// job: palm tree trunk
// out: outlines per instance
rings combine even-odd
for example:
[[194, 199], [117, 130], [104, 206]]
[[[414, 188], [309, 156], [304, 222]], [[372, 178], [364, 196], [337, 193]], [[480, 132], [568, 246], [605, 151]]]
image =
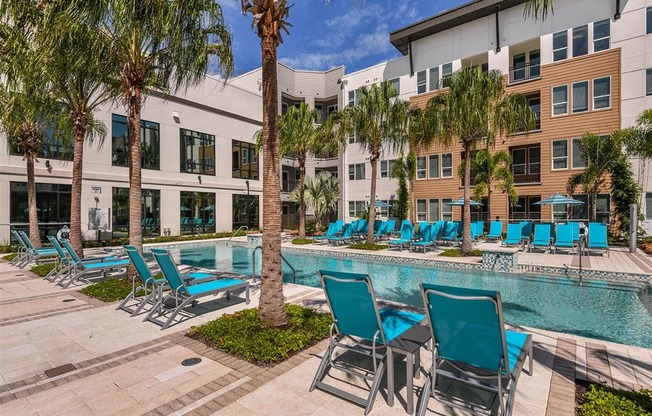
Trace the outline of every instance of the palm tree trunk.
[[71, 194], [70, 240], [72, 246], [79, 257], [83, 259], [83, 251], [81, 227], [81, 206], [82, 184], [83, 160], [83, 147], [86, 130], [85, 123], [78, 115], [73, 121], [74, 140], [75, 140], [73, 159], [72, 183]]
[[299, 191], [299, 207], [300, 211], [299, 220], [299, 238], [305, 239], [306, 235], [305, 225], [306, 219], [305, 189], [305, 159], [299, 159], [300, 178]]
[[368, 229], [366, 241], [367, 244], [373, 244], [374, 242], [373, 236], [374, 232], [375, 214], [376, 184], [377, 174], [377, 165], [380, 154], [379, 150], [374, 147], [371, 151], [370, 164], [371, 162], [371, 184], [370, 197], [368, 217]]
[[595, 191], [591, 193], [590, 198], [591, 198], [590, 205], [590, 210], [591, 208], [590, 215], [590, 221], [592, 222], [596, 222], [597, 212], [597, 191]]
[[465, 160], [464, 191], [463, 222], [463, 231], [462, 252], [464, 255], [472, 253], [472, 247], [470, 231], [470, 190], [471, 168], [471, 140], [465, 140], [464, 142]]
[[37, 248], [41, 248], [41, 242], [38, 224], [38, 222], [35, 179], [34, 162], [34, 158], [28, 155], [26, 159], [27, 177], [28, 210], [29, 216], [29, 237], [33, 245]]
[[[131, 87], [132, 92], [128, 101], [128, 132], [130, 159], [129, 174], [130, 185], [129, 194], [129, 243], [142, 253], [142, 230], [141, 226], [142, 216], [142, 209], [141, 186], [142, 181], [141, 168], [141, 148], [140, 125], [142, 98], [142, 92], [140, 86], [135, 86]], [[127, 280], [129, 280], [129, 276], [134, 276], [136, 272], [131, 263], [127, 275]]]
[[491, 181], [488, 182], [487, 195], [487, 208], [486, 206], [487, 219], [490, 223], [492, 221], [491, 212], [490, 207], [491, 209], [491, 193], [492, 195], [491, 186]]
[[[261, 287], [259, 306], [259, 315], [263, 326], [283, 326], [287, 321], [284, 306], [281, 257], [281, 212], [279, 168], [280, 164], [278, 132], [278, 97], [277, 74], [277, 47], [275, 38], [271, 34], [271, 29], [261, 38], [263, 85], [263, 157], [264, 163], [263, 186], [263, 231], [262, 254]], [[266, 12], [271, 14], [271, 9]]]

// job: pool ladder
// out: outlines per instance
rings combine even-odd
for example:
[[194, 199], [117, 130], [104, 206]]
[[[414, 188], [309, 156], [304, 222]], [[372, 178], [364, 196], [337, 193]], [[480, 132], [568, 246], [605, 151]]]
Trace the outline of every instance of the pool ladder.
[[[256, 252], [259, 250], [263, 251], [262, 250], [262, 246], [256, 246], [253, 251], [252, 256], [252, 275], [255, 280], [257, 278], [256, 273]], [[296, 270], [281, 253], [281, 258], [285, 263], [292, 271], [293, 279], [293, 283], [296, 283]]]
[[227, 241], [227, 244], [231, 241], [233, 237], [237, 235], [241, 230], [245, 230], [248, 231], [249, 229], [249, 227], [247, 226], [240, 226], [230, 237]]

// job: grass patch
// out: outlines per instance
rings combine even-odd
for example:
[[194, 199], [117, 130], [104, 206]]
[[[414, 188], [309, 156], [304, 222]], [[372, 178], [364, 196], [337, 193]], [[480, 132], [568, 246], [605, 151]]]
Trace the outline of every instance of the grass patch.
[[41, 277], [44, 277], [53, 270], [55, 266], [55, 262], [49, 262], [51, 263], [46, 263], [37, 265], [32, 267], [31, 271]]
[[18, 246], [16, 245], [0, 245], [0, 253], [13, 253], [18, 251]]
[[313, 240], [308, 238], [303, 239], [299, 238], [295, 238], [292, 240], [292, 244], [298, 245], [302, 245], [309, 244], [313, 243]]
[[19, 255], [18, 253], [11, 253], [4, 256], [3, 255], [3, 259], [7, 261], [11, 261]]
[[328, 337], [330, 327], [332, 320], [330, 316], [318, 313], [310, 309], [288, 304], [285, 308], [288, 318], [288, 326], [280, 328], [274, 328], [262, 327], [258, 314], [258, 309], [248, 309], [226, 315], [204, 325], [192, 327], [188, 335], [193, 338], [257, 365], [268, 365], [280, 362]]
[[[122, 278], [112, 278], [84, 287], [80, 292], [86, 295], [100, 300], [104, 302], [112, 302], [124, 299], [128, 295], [132, 292], [132, 284], [127, 282]], [[144, 291], [139, 291], [136, 296], [144, 295]]]
[[355, 243], [357, 244], [352, 244], [347, 247], [351, 249], [368, 250], [376, 251], [380, 250], [384, 250], [388, 248], [388, 245], [384, 244], [375, 244], [359, 243]]
[[590, 384], [579, 400], [578, 408], [580, 416], [600, 416], [607, 415], [611, 416], [630, 415], [636, 415], [641, 416], [648, 415], [652, 415], [652, 390], [643, 389], [638, 392], [625, 391], [613, 389], [602, 385], [594, 384]]
[[[446, 250], [439, 254], [439, 256], [448, 257], [464, 257], [465, 255], [463, 255], [462, 250], [458, 248], [451, 248]], [[468, 257], [481, 257], [482, 255], [482, 251], [480, 250], [474, 249], [471, 253], [466, 255]]]

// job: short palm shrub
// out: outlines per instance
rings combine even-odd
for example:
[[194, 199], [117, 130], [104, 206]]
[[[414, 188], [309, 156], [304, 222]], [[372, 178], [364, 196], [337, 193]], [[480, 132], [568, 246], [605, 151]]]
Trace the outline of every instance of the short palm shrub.
[[388, 245], [384, 244], [375, 244], [359, 243], [355, 243], [357, 244], [352, 244], [348, 246], [348, 248], [353, 249], [364, 250], [368, 250], [375, 251], [384, 250], [388, 248]]
[[588, 389], [582, 396], [578, 408], [580, 416], [609, 416], [632, 415], [642, 416], [647, 415], [652, 415], [652, 390], [647, 390], [643, 389], [638, 392], [625, 391], [613, 389], [602, 385], [595, 384], [591, 384]]
[[313, 243], [313, 240], [309, 238], [301, 239], [303, 238], [295, 238], [292, 240], [292, 244], [297, 245], [302, 245], [309, 244]]

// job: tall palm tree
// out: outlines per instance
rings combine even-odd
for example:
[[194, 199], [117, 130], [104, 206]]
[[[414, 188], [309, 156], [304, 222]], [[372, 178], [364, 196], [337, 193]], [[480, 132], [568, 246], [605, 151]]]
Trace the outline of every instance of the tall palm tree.
[[[619, 140], [624, 144], [627, 154], [632, 157], [639, 158], [640, 162], [638, 166], [638, 183], [639, 187], [644, 188], [646, 178], [645, 171], [647, 165], [652, 159], [652, 109], [646, 109], [638, 115], [636, 125], [619, 131], [616, 134]], [[643, 202], [639, 200], [639, 206]]]
[[[473, 177], [474, 184], [473, 195], [474, 199], [479, 201], [486, 194], [488, 198], [486, 210], [488, 218], [491, 219], [491, 197], [495, 183], [495, 188], [508, 196], [508, 204], [512, 206], [517, 203], [518, 193], [514, 184], [513, 173], [511, 167], [511, 158], [509, 153], [503, 150], [493, 153], [488, 149], [484, 149], [475, 153], [471, 163], [471, 171], [476, 173]], [[459, 174], [463, 178], [463, 171]]]
[[[381, 83], [358, 89], [359, 98], [357, 104], [342, 109], [342, 128], [338, 130], [343, 134], [356, 134], [361, 147], [368, 151], [371, 168], [371, 183], [369, 207], [369, 213], [375, 213], [377, 170], [378, 162], [385, 147], [391, 147], [399, 150], [408, 139], [408, 125], [410, 117], [410, 107], [408, 102], [398, 99], [392, 86], [387, 80]], [[367, 244], [373, 244], [374, 224], [374, 215], [369, 215], [369, 224], [367, 238]]]
[[554, 13], [554, 7], [553, 9], [554, 0], [528, 0], [525, 5], [525, 9], [524, 13], [526, 17], [533, 17], [536, 21], [540, 18], [545, 21], [549, 11]]
[[530, 131], [535, 124], [535, 116], [523, 95], [506, 93], [502, 75], [498, 70], [483, 72], [479, 67], [458, 69], [446, 82], [448, 90], [430, 99], [426, 106], [421, 134], [436, 136], [443, 146], [450, 146], [455, 142], [460, 141], [464, 150], [464, 176], [463, 236], [462, 251], [465, 255], [472, 252], [470, 233], [470, 206], [471, 152], [481, 143], [485, 143], [488, 147], [493, 146], [496, 136], [510, 135], [518, 131]]
[[583, 191], [589, 196], [589, 211], [590, 221], [596, 221], [596, 208], [597, 196], [600, 189], [606, 184], [607, 176], [619, 161], [621, 153], [618, 145], [619, 141], [614, 137], [610, 136], [598, 136], [591, 133], [587, 133], [581, 139], [581, 157], [585, 166], [583, 170], [570, 176], [567, 183], [567, 192], [572, 195], [578, 187], [582, 187]]
[[130, 186], [129, 197], [129, 234], [130, 244], [142, 249], [141, 146], [140, 127], [141, 111], [145, 96], [152, 93], [166, 94], [201, 83], [209, 68], [218, 70], [228, 77], [232, 70], [231, 36], [225, 24], [221, 8], [214, 0], [179, 0], [157, 1], [129, 0], [101, 0], [97, 7], [108, 12], [100, 24], [100, 32], [108, 46], [109, 53], [105, 57], [107, 69], [117, 69], [116, 82], [111, 86], [127, 107], [127, 126], [130, 158], [129, 173]]
[[259, 306], [259, 315], [263, 325], [270, 326], [281, 326], [287, 322], [284, 306], [281, 261], [281, 211], [279, 170], [280, 166], [280, 154], [278, 134], [278, 87], [277, 64], [277, 48], [282, 42], [281, 30], [287, 32], [289, 9], [286, 0], [241, 0], [242, 13], [251, 14], [253, 18], [252, 24], [261, 40], [262, 62], [263, 131], [263, 158], [264, 162], [263, 185], [263, 216], [264, 220], [262, 249], [261, 290]]
[[[340, 196], [340, 182], [336, 177], [327, 172], [321, 172], [320, 174], [307, 180], [305, 184], [305, 202], [314, 212], [316, 220], [316, 228], [321, 229], [324, 217], [337, 209]], [[300, 197], [300, 188], [298, 187], [291, 193], [291, 198], [295, 201], [299, 201]]]

